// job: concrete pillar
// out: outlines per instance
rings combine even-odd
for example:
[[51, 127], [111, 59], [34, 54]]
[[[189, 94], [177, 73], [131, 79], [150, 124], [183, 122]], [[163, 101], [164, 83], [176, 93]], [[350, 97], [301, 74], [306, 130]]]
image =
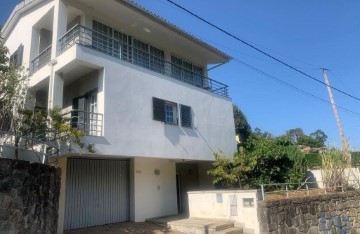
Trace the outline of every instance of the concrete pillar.
[[55, 107], [63, 108], [63, 96], [64, 82], [61, 74], [56, 73], [52, 71], [52, 73], [50, 77], [49, 88], [48, 105], [48, 109], [52, 109]]
[[165, 75], [170, 76], [171, 76], [172, 71], [171, 62], [171, 53], [167, 51], [164, 52], [165, 68]]
[[104, 125], [105, 117], [106, 117], [105, 114], [105, 68], [104, 68], [100, 70], [98, 76], [98, 86], [97, 101], [97, 105], [98, 113], [102, 113], [103, 114], [102, 123], [102, 129], [101, 136], [104, 136], [105, 132], [104, 129], [105, 123]]
[[58, 219], [58, 223], [57, 232], [58, 234], [62, 234], [63, 232], [64, 227], [65, 207], [65, 192], [66, 184], [67, 164], [67, 158], [59, 158], [58, 165], [61, 169], [61, 183], [59, 200]]
[[67, 21], [67, 7], [63, 0], [55, 0], [54, 15], [53, 26], [52, 47], [51, 57], [52, 59], [56, 58], [56, 56], [59, 46], [58, 40], [66, 33]]

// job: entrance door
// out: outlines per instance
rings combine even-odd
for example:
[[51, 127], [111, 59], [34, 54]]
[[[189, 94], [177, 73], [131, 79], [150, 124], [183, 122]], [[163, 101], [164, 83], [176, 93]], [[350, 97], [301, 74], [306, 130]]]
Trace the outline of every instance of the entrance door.
[[65, 217], [64, 230], [69, 230], [113, 223], [128, 221], [130, 220], [130, 212], [129, 162], [128, 160], [113, 160], [91, 159], [68, 159], [66, 183]]
[[182, 203], [181, 186], [181, 175], [182, 174], [178, 173], [176, 175], [176, 180], [177, 196], [177, 203], [178, 213], [182, 213]]

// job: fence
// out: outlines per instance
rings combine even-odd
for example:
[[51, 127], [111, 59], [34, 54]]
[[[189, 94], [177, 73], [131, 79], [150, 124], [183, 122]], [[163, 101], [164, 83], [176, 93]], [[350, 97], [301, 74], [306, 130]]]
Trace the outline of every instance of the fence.
[[56, 144], [56, 142], [48, 142], [38, 139], [42, 137], [30, 135], [26, 136], [19, 136], [12, 132], [4, 131], [0, 131], [0, 158], [13, 158], [17, 157], [30, 160], [28, 161], [36, 161], [45, 164], [49, 163], [49, 157], [54, 156], [56, 161], [59, 154], [59, 148]]
[[[349, 180], [345, 182], [335, 186], [328, 186], [328, 183], [323, 181], [310, 182], [294, 183], [281, 183], [261, 184], [261, 192], [263, 200], [267, 200], [265, 195], [273, 195], [267, 197], [271, 198], [288, 197], [302, 195], [319, 194], [323, 193], [324, 194], [335, 191], [339, 191], [343, 192], [350, 189], [355, 189], [353, 188], [359, 189], [360, 185], [360, 180]], [[318, 186], [321, 184], [323, 186]]]
[[163, 52], [155, 48], [154, 47], [152, 53], [134, 44], [125, 43], [118, 38], [78, 25], [68, 31], [59, 41], [60, 42], [58, 54], [62, 54], [71, 47], [76, 44], [79, 44], [86, 47], [121, 60], [128, 62], [147, 69], [164, 75], [194, 86], [205, 89], [214, 93], [227, 97], [228, 95], [228, 86], [219, 82], [204, 76], [201, 69], [194, 70], [191, 64], [188, 63], [189, 67], [180, 66], [174, 62], [165, 61]]

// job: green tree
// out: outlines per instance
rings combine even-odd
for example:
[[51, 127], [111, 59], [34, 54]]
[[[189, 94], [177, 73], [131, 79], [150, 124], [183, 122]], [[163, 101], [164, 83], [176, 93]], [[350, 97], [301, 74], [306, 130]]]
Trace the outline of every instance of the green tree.
[[251, 137], [259, 139], [263, 138], [272, 139], [274, 138], [271, 133], [267, 132], [268, 131], [262, 132], [262, 130], [261, 129], [256, 127], [254, 131], [253, 133], [252, 131]]
[[251, 136], [246, 143], [240, 152], [232, 158], [219, 157], [215, 154], [216, 160], [213, 165], [213, 169], [209, 171], [209, 174], [213, 176], [214, 183], [219, 183], [222, 185], [239, 187], [236, 184], [240, 183], [242, 188], [250, 188], [259, 186], [260, 184], [279, 183], [298, 183], [304, 180], [307, 169], [307, 163], [303, 153], [299, 150], [297, 146], [292, 143], [290, 139], [284, 136], [273, 139], [266, 137], [257, 137]]
[[235, 127], [236, 134], [240, 136], [240, 138], [241, 142], [245, 142], [247, 140], [251, 133], [251, 127], [248, 122], [246, 117], [237, 105], [233, 104], [233, 111]]
[[314, 132], [310, 134], [310, 137], [314, 139], [317, 143], [318, 146], [316, 147], [321, 147], [325, 146], [325, 143], [328, 137], [322, 130], [319, 129]]
[[296, 129], [291, 129], [287, 131], [286, 132], [286, 136], [292, 140], [292, 142], [297, 143], [299, 138], [305, 135], [304, 134], [304, 133], [302, 129], [300, 128], [294, 128]]

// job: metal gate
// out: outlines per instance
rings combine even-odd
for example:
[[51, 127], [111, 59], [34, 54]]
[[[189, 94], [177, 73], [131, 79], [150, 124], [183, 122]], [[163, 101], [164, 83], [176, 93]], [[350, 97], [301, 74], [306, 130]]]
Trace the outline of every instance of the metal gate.
[[68, 159], [66, 185], [65, 216], [64, 229], [69, 230], [113, 223], [129, 221], [130, 217], [129, 198], [129, 160], [112, 160], [90, 159]]

